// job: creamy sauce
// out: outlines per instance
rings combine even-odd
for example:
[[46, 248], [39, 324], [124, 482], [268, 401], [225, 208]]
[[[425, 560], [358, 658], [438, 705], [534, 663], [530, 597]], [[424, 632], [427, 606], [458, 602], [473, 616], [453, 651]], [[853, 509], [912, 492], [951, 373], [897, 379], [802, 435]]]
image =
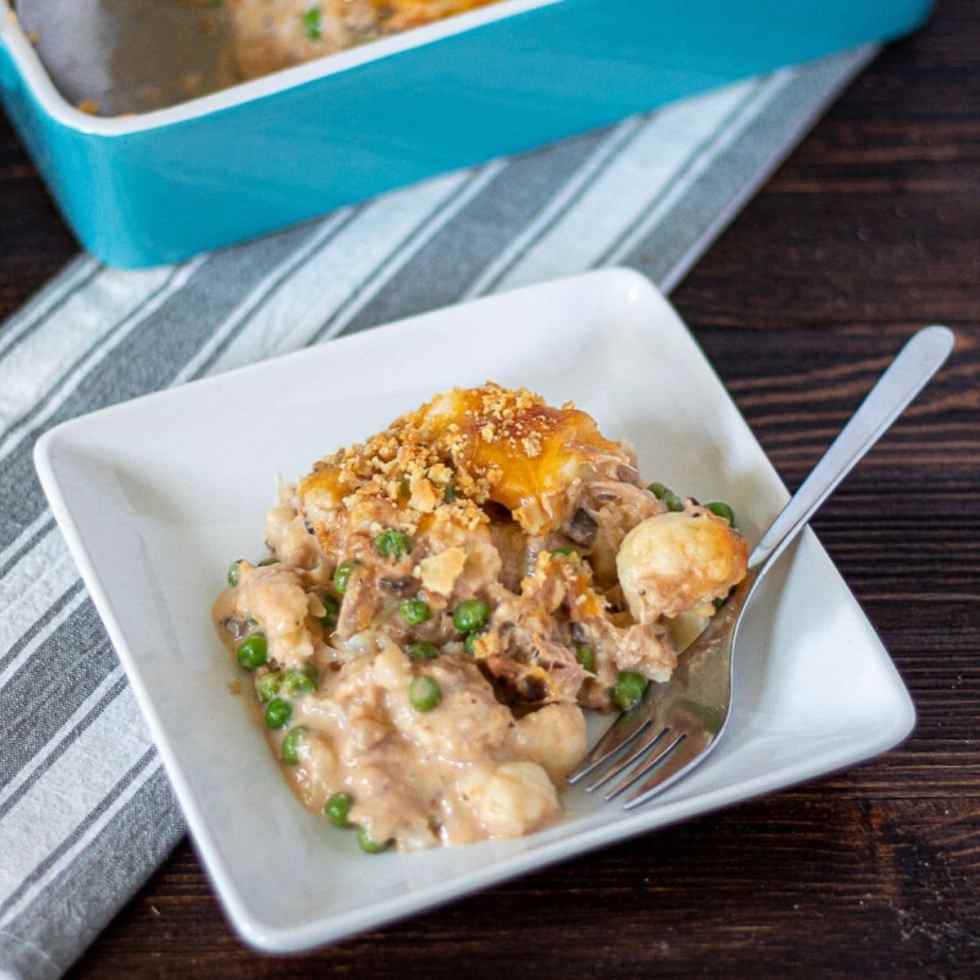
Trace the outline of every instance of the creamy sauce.
[[[282, 767], [295, 796], [311, 811], [320, 813], [334, 793], [348, 793], [355, 801], [349, 818], [377, 842], [394, 842], [402, 850], [415, 850], [441, 844], [464, 844], [487, 838], [520, 836], [553, 822], [561, 812], [558, 794], [566, 776], [585, 753], [585, 719], [579, 706], [553, 703], [519, 719], [495, 698], [493, 689], [465, 652], [415, 664], [383, 633], [370, 651], [341, 662], [342, 652], [324, 650], [310, 659], [319, 676], [316, 689], [288, 699], [293, 709], [288, 725], [266, 732], [271, 749], [281, 761], [285, 739], [299, 728], [297, 762]], [[226, 591], [215, 606], [214, 619], [224, 637], [228, 635], [223, 626], [232, 610], [275, 580], [266, 575], [263, 582], [247, 581], [241, 590]], [[438, 710], [421, 713], [410, 704], [409, 687], [415, 676], [435, 679], [442, 693]], [[278, 618], [282, 622], [292, 622], [293, 603], [287, 601]], [[273, 599], [266, 595], [262, 611], [269, 613]], [[269, 671], [257, 673], [256, 688]], [[287, 593], [278, 588], [274, 594], [282, 599]]]
[[564, 781], [587, 751], [583, 707], [610, 710], [623, 677], [633, 686], [668, 681], [676, 665], [679, 636], [689, 641], [745, 572], [745, 543], [727, 522], [689, 498], [668, 508], [640, 481], [631, 449], [603, 438], [591, 418], [570, 406], [553, 410], [531, 393], [490, 385], [440, 396], [370, 440], [321, 460], [296, 487], [286, 487], [267, 517], [264, 538], [273, 557], [258, 565], [238, 561], [212, 615], [225, 646], [251, 674], [268, 741], [299, 801], [318, 814], [341, 793], [352, 800], [348, 818], [370, 842], [410, 850], [528, 834], [559, 818]]

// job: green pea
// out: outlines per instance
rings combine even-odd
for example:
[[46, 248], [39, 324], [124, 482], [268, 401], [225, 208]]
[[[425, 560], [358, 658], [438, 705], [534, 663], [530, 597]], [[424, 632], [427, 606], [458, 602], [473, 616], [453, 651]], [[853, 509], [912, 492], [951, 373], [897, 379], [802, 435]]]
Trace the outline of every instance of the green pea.
[[612, 699], [622, 711], [628, 711], [637, 705], [643, 697], [649, 682], [644, 675], [631, 671], [620, 671], [616, 683], [612, 690]]
[[320, 621], [326, 631], [333, 631], [338, 623], [340, 608], [340, 604], [337, 598], [331, 595], [325, 593], [320, 596], [321, 602], [324, 608], [324, 614], [320, 617]]
[[707, 509], [719, 517], [727, 521], [733, 528], [735, 525], [735, 519], [733, 509], [725, 502], [711, 502], [706, 505]]
[[286, 671], [282, 679], [282, 692], [288, 696], [295, 696], [311, 692], [316, 689], [316, 670], [311, 666], [300, 670], [291, 668]]
[[261, 703], [265, 703], [269, 701], [279, 693], [282, 682], [282, 676], [279, 672], [271, 671], [258, 676], [255, 681], [255, 689], [257, 698]]
[[474, 632], [485, 626], [489, 618], [490, 612], [489, 606], [480, 599], [467, 599], [457, 605], [452, 614], [453, 621], [457, 630], [463, 634]]
[[280, 563], [279, 559], [272, 557], [268, 557], [258, 562], [257, 567], [266, 567]]
[[431, 610], [427, 603], [422, 599], [416, 597], [402, 601], [399, 608], [399, 613], [402, 619], [409, 625], [417, 625], [425, 622], [431, 618]]
[[568, 557], [575, 553], [572, 547], [567, 546], [560, 548], [551, 550], [551, 554], [558, 557]]
[[286, 725], [289, 721], [292, 715], [292, 708], [289, 702], [277, 697], [271, 700], [268, 704], [265, 711], [264, 718], [266, 726], [271, 729], [279, 729]]
[[301, 16], [305, 34], [308, 39], [312, 41], [320, 40], [322, 36], [322, 13], [319, 6], [313, 6], [306, 10]]
[[364, 852], [370, 854], [378, 854], [383, 852], [388, 849], [391, 844], [390, 840], [381, 843], [375, 842], [364, 828], [358, 828], [357, 836], [359, 845]]
[[410, 552], [412, 547], [411, 539], [404, 532], [389, 528], [375, 538], [375, 546], [378, 552], [383, 556], [397, 560]]
[[436, 645], [427, 641], [412, 643], [407, 648], [407, 653], [410, 658], [415, 661], [422, 661], [435, 659], [439, 657], [440, 652]]
[[648, 485], [647, 489], [666, 505], [669, 511], [678, 512], [683, 510], [683, 500], [665, 485], [659, 482], [655, 482]]
[[268, 646], [266, 636], [262, 633], [253, 633], [244, 639], [238, 646], [236, 652], [238, 663], [245, 669], [251, 671], [265, 664], [268, 658]]
[[299, 763], [299, 749], [304, 737], [306, 733], [306, 729], [300, 725], [291, 729], [284, 738], [281, 748], [281, 758], [283, 762], [288, 765], [295, 765]]
[[335, 590], [341, 597], [345, 594], [351, 575], [359, 564], [357, 561], [346, 561], [338, 565], [334, 573], [333, 582]]
[[353, 797], [346, 793], [335, 793], [328, 800], [324, 809], [326, 815], [332, 824], [341, 829], [346, 829], [350, 827], [349, 814], [353, 804]]
[[584, 645], [576, 646], [576, 652], [575, 654], [577, 662], [587, 671], [591, 673], [595, 673], [595, 653], [591, 646]]
[[228, 585], [233, 588], [238, 585], [240, 573], [239, 568], [240, 559], [231, 563], [228, 569], [227, 576]]
[[435, 680], [427, 676], [421, 676], [413, 679], [409, 686], [409, 699], [412, 706], [420, 712], [429, 712], [438, 706], [442, 698], [441, 689]]
[[475, 646], [478, 639], [483, 633], [479, 631], [475, 631], [467, 634], [464, 640], [464, 650], [471, 656], [475, 656]]

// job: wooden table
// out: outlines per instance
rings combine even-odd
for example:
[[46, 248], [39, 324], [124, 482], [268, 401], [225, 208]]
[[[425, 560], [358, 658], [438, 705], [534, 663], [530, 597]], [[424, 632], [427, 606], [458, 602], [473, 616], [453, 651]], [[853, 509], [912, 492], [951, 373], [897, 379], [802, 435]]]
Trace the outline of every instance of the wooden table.
[[[82, 958], [75, 972], [80, 977], [291, 977], [338, 974], [358, 977], [638, 977], [653, 976], [980, 977], [980, 392], [980, 5], [973, 0], [943, 0], [929, 28], [888, 50], [853, 86], [677, 290], [675, 300], [787, 483], [795, 488], [907, 334], [928, 321], [944, 321], [958, 332], [957, 352], [941, 376], [825, 507], [814, 526], [893, 655], [919, 709], [919, 726], [906, 744], [870, 765], [603, 851], [308, 957], [273, 961], [246, 950], [231, 932], [186, 841]], [[0, 317], [13, 311], [77, 250], [6, 122], [0, 118]]]

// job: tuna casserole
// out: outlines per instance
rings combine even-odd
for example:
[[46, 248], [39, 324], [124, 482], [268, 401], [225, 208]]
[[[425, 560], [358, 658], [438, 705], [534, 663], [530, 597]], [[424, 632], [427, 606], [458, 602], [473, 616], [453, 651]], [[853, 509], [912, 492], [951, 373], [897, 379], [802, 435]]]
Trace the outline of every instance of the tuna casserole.
[[644, 485], [631, 447], [603, 437], [592, 418], [569, 403], [554, 409], [535, 394], [488, 383], [476, 389], [452, 389], [392, 423], [383, 433], [319, 460], [298, 483], [283, 488], [265, 523], [266, 559], [234, 561], [214, 609], [214, 623], [240, 666], [251, 674], [261, 722], [290, 785], [301, 802], [339, 827], [355, 827], [364, 850], [414, 849], [526, 834], [557, 819], [564, 780], [586, 752], [585, 710], [630, 709], [650, 684], [668, 681], [676, 664], [680, 633], [696, 633], [746, 573], [747, 548], [727, 505], [681, 498], [660, 484]]
[[[497, 0], [224, 0], [230, 22], [235, 58], [240, 76], [249, 79], [359, 45], [492, 3]], [[213, 0], [200, 0], [213, 7]]]

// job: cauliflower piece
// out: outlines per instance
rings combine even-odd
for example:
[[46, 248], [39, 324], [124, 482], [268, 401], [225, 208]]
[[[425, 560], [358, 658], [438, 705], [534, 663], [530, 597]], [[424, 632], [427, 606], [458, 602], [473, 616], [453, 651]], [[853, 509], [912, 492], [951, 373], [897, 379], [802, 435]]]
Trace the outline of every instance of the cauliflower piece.
[[288, 499], [293, 488], [289, 487], [282, 492], [279, 504], [271, 509], [267, 514], [265, 540], [275, 557], [285, 564], [292, 565], [308, 570], [316, 567], [320, 559], [320, 554], [316, 539], [307, 529], [302, 518]]
[[724, 521], [703, 508], [691, 508], [682, 512], [669, 512], [645, 519], [626, 536], [616, 557], [619, 581], [633, 617], [642, 624], [649, 624], [664, 616], [672, 617], [703, 605], [715, 598], [723, 598], [747, 573], [747, 546], [743, 538]]
[[534, 762], [508, 762], [491, 770], [481, 767], [474, 768], [461, 782], [462, 793], [490, 837], [517, 837], [537, 829], [558, 816], [560, 808], [556, 791], [545, 770]]
[[550, 778], [557, 783], [563, 782], [584, 756], [587, 748], [585, 716], [576, 704], [555, 702], [521, 718], [516, 725], [515, 740], [517, 749], [546, 770]]
[[301, 667], [314, 653], [314, 642], [309, 626], [309, 599], [298, 574], [282, 564], [255, 568], [245, 561], [239, 564], [240, 583], [234, 593], [236, 614], [243, 619], [250, 617], [257, 621], [267, 636], [270, 657], [287, 666]]

